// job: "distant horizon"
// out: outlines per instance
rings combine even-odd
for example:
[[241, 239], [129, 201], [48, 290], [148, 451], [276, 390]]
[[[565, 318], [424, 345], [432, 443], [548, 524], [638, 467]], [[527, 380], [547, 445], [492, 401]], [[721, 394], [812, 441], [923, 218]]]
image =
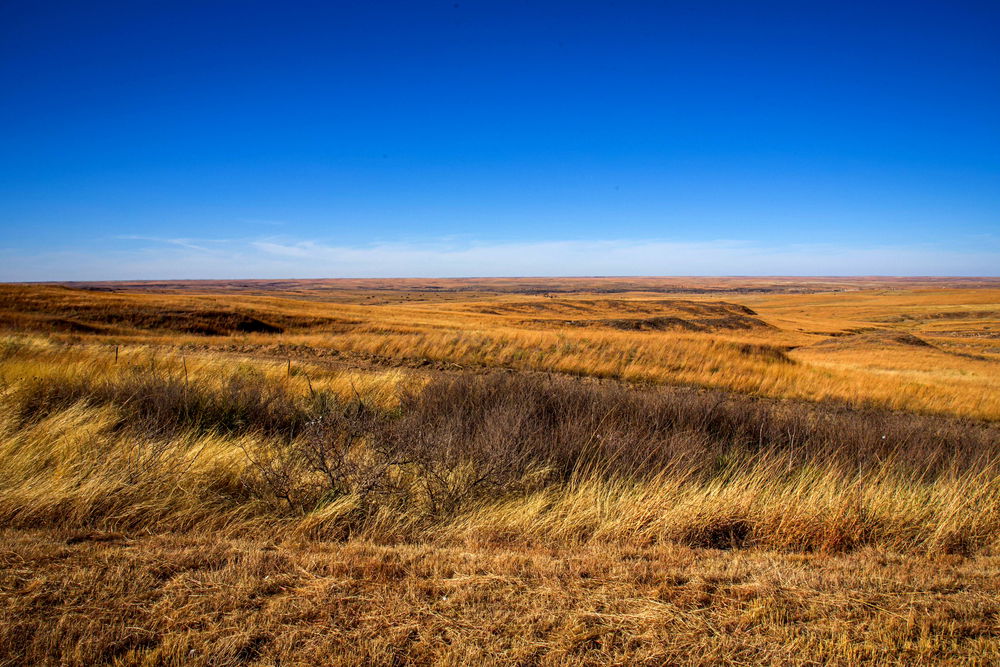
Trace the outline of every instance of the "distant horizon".
[[445, 276], [386, 276], [359, 278], [336, 276], [313, 276], [301, 278], [280, 277], [260, 278], [231, 277], [219, 278], [124, 278], [109, 280], [96, 279], [90, 280], [16, 280], [0, 281], [4, 284], [47, 285], [85, 285], [111, 283], [185, 283], [268, 282], [311, 282], [340, 281], [347, 282], [429, 280], [450, 280], [454, 281], [477, 280], [636, 280], [731, 279], [777, 279], [802, 280], [806, 279], [861, 280], [1000, 280], [1000, 275], [907, 275], [875, 274], [745, 274], [719, 275], [701, 274], [655, 275], [648, 274], [622, 275], [580, 275]]

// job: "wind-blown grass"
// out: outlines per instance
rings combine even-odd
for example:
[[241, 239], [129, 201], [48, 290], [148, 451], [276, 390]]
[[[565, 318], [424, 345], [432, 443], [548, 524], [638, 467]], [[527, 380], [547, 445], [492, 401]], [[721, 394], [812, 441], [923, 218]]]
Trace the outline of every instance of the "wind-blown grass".
[[996, 556], [1000, 531], [1000, 439], [995, 422], [858, 408], [857, 402], [777, 400], [707, 389], [632, 385], [615, 380], [510, 371], [353, 368], [344, 363], [178, 346], [80, 343], [59, 336], [7, 338], [0, 349], [0, 664], [452, 664], [893, 663], [1000, 660], [995, 621], [1000, 611]]
[[40, 346], [34, 352], [24, 349], [0, 362], [5, 383], [0, 411], [0, 518], [7, 526], [228, 532], [239, 534], [263, 530], [328, 539], [471, 541], [476, 542], [653, 544], [663, 542], [719, 547], [759, 546], [794, 551], [842, 551], [872, 545], [900, 551], [971, 553], [995, 546], [1000, 523], [997, 429], [973, 422], [795, 403], [776, 403], [707, 392], [629, 389], [614, 383], [583, 383], [565, 378], [492, 375], [441, 377], [425, 387], [395, 375], [381, 376], [382, 387], [332, 375], [304, 383], [273, 365], [217, 365], [184, 374], [176, 359], [149, 365], [86, 362], [88, 352], [77, 350], [78, 364], [60, 362], [61, 354]]

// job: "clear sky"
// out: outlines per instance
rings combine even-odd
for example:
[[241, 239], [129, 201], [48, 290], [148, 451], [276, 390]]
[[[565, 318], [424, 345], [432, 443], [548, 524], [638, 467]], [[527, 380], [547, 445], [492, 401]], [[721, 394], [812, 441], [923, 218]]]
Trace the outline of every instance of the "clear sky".
[[2, 0], [0, 18], [0, 280], [529, 275], [769, 275], [999, 275], [1000, 263], [1000, 2], [574, 1], [234, 2]]

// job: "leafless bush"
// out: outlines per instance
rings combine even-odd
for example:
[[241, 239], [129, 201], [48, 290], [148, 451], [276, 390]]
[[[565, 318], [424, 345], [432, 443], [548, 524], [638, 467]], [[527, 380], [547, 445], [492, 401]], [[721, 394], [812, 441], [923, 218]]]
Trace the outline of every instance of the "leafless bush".
[[405, 396], [401, 403], [401, 417], [394, 422], [389, 439], [391, 450], [407, 460], [414, 469], [418, 486], [431, 513], [451, 513], [464, 503], [485, 496], [499, 497], [544, 481], [548, 462], [543, 452], [533, 450], [534, 440], [524, 436], [538, 426], [532, 405], [519, 396], [501, 391], [490, 394], [487, 401], [481, 393], [461, 391], [462, 386], [444, 381], [418, 393]]
[[400, 495], [391, 473], [407, 463], [386, 445], [387, 415], [357, 400], [344, 403], [327, 397], [319, 411], [304, 426], [300, 435], [264, 451], [245, 451], [257, 474], [251, 483], [256, 485], [263, 495], [277, 499], [293, 512], [303, 513], [350, 494], [361, 506], [372, 503], [375, 498], [385, 499]]

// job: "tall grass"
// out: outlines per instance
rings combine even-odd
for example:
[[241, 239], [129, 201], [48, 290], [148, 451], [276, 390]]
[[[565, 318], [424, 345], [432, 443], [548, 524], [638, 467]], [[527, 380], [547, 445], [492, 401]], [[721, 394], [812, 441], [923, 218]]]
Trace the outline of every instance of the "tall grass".
[[397, 360], [428, 360], [468, 367], [502, 367], [520, 370], [547, 371], [641, 383], [703, 386], [765, 396], [817, 401], [834, 400], [893, 409], [994, 419], [1000, 414], [1000, 388], [991, 362], [975, 362], [938, 353], [924, 358], [921, 372], [893, 372], [867, 367], [868, 350], [862, 350], [858, 362], [850, 365], [838, 359], [834, 364], [813, 353], [806, 363], [796, 363], [797, 356], [783, 353], [781, 336], [741, 336], [671, 332], [631, 332], [577, 329], [531, 331], [494, 326], [463, 331], [397, 331], [387, 330], [351, 332], [312, 341], [319, 347], [330, 346], [353, 353]]
[[175, 358], [148, 364], [142, 352], [129, 352], [115, 365], [104, 351], [54, 348], [38, 342], [5, 349], [0, 367], [0, 522], [9, 525], [156, 531], [272, 531], [321, 539], [555, 542], [681, 543], [722, 548], [760, 546], [791, 550], [845, 550], [872, 544], [903, 551], [973, 552], [995, 547], [1000, 523], [999, 437], [997, 427], [963, 420], [850, 409], [841, 405], [766, 401], [709, 391], [628, 388], [620, 384], [514, 374], [439, 376], [425, 386], [391, 374], [361, 380], [357, 374], [295, 375], [273, 363], [203, 363], [196, 369]]

